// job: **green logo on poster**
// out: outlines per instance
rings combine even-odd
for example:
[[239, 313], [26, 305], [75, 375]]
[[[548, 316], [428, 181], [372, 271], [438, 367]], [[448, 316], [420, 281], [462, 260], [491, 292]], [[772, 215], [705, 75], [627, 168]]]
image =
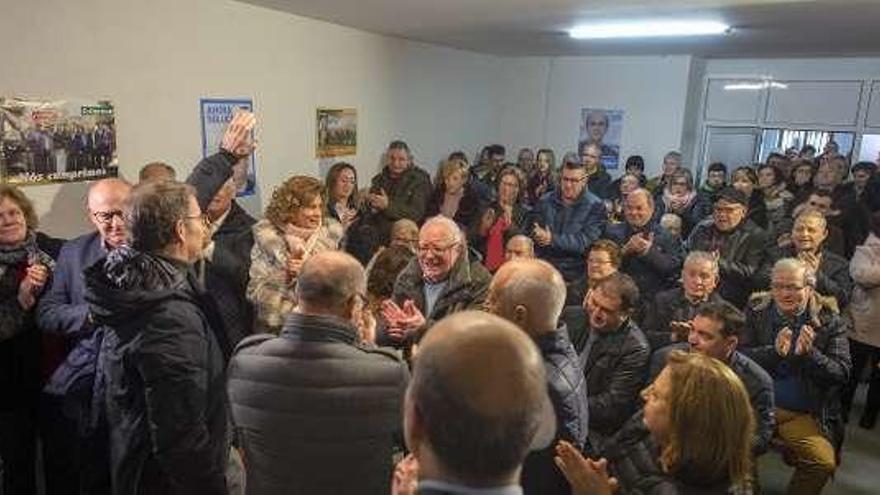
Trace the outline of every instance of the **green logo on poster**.
[[99, 105], [97, 106], [81, 106], [81, 116], [94, 115], [113, 115], [113, 106]]

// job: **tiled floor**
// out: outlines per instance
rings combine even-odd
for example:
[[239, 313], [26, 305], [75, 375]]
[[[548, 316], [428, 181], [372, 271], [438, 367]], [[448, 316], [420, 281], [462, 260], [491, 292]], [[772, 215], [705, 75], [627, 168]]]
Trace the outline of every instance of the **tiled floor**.
[[[833, 479], [826, 487], [822, 494], [829, 495], [880, 495], [880, 424], [872, 430], [866, 430], [858, 427], [865, 391], [863, 386], [857, 395], [851, 416], [844, 445], [842, 463]], [[761, 457], [759, 464], [759, 478], [761, 479], [762, 493], [771, 495], [784, 494], [792, 469], [784, 464], [778, 454], [769, 453]]]

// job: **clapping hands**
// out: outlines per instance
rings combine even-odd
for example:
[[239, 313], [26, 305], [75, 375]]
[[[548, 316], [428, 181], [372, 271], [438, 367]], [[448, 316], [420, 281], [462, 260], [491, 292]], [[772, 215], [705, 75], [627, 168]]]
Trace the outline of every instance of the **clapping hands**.
[[556, 447], [556, 456], [554, 460], [557, 466], [562, 472], [571, 486], [573, 495], [612, 495], [618, 487], [617, 479], [609, 476], [607, 469], [607, 460], [603, 459], [596, 461], [584, 457], [576, 448], [566, 441], [560, 441]]
[[393, 301], [389, 299], [382, 302], [382, 314], [387, 324], [387, 332], [389, 337], [395, 340], [402, 341], [409, 335], [425, 324], [426, 320], [424, 316], [412, 300], [408, 300], [404, 303], [402, 308]]

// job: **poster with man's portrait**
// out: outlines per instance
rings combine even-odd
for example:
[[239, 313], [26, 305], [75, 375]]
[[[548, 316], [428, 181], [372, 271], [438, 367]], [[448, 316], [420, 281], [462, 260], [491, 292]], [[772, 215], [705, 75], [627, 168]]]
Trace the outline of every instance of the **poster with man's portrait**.
[[588, 144], [596, 144], [601, 150], [601, 162], [606, 169], [619, 169], [619, 153], [621, 138], [624, 112], [620, 110], [587, 108], [583, 108], [581, 113], [580, 130], [578, 151], [582, 150]]
[[116, 176], [118, 172], [115, 117], [114, 105], [109, 101], [80, 98], [59, 99], [8, 97], [0, 96], [0, 175], [3, 181], [18, 185], [31, 185], [92, 180]]

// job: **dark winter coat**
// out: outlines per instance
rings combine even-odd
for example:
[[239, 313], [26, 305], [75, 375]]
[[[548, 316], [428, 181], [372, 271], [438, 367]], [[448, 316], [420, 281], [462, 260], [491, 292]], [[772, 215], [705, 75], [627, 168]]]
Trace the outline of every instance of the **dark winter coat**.
[[226, 494], [225, 473], [228, 444], [224, 367], [224, 359], [213, 328], [222, 325], [209, 297], [197, 291], [194, 275], [183, 263], [121, 247], [85, 271], [87, 297], [96, 324], [106, 330], [101, 352], [100, 377], [106, 383], [105, 408], [109, 433], [113, 493], [123, 495], [136, 493], [191, 494]]
[[[643, 330], [653, 350], [657, 350], [672, 343], [670, 325], [673, 321], [690, 321], [696, 314], [697, 310], [702, 303], [693, 303], [686, 298], [683, 287], [676, 287], [656, 294], [651, 303], [647, 306], [647, 310], [640, 326]], [[717, 292], [713, 292], [706, 300], [710, 303], [722, 303], [729, 304]], [[646, 294], [647, 298], [652, 295]]]
[[652, 247], [643, 255], [629, 255], [624, 257], [619, 270], [633, 278], [644, 299], [660, 291], [674, 287], [676, 278], [679, 276], [684, 258], [684, 253], [680, 243], [674, 240], [665, 229], [656, 224], [649, 224], [641, 229], [635, 229], [626, 223], [608, 224], [603, 237], [623, 246], [634, 235], [645, 232], [653, 235]]
[[249, 337], [240, 343], [230, 364], [228, 389], [234, 426], [245, 452], [244, 459], [248, 472], [246, 492], [250, 495], [348, 493], [385, 495], [389, 493], [392, 471], [392, 453], [402, 428], [402, 402], [409, 375], [407, 367], [396, 352], [361, 343], [356, 329], [348, 322], [332, 316], [301, 315], [295, 313], [288, 318], [280, 335], [263, 334]]
[[571, 205], [565, 205], [562, 200], [560, 190], [555, 190], [544, 196], [535, 209], [533, 221], [550, 230], [552, 238], [549, 246], [536, 246], [536, 254], [541, 258], [546, 260], [559, 270], [567, 282], [579, 279], [585, 272], [584, 255], [593, 242], [600, 238], [606, 224], [606, 211], [603, 201], [587, 190]]

